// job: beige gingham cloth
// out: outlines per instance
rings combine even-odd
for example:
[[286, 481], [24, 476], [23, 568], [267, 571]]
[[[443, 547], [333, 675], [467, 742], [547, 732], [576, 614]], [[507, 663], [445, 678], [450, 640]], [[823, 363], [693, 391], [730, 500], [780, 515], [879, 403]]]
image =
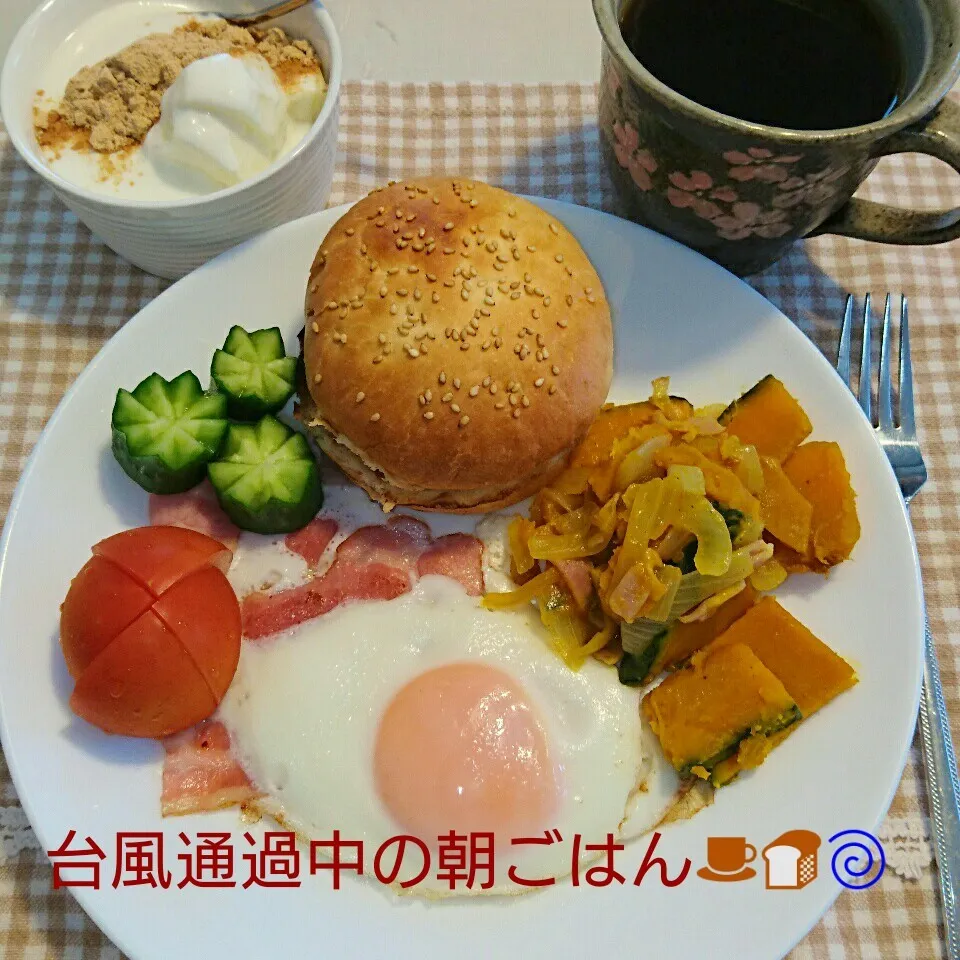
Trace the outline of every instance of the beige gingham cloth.
[[[599, 159], [595, 85], [396, 85], [356, 82], [344, 86], [337, 169], [330, 204], [352, 201], [382, 182], [435, 172], [461, 173], [518, 191], [609, 209], [613, 199]], [[960, 722], [960, 319], [960, 246], [888, 247], [838, 238], [822, 238], [795, 247], [786, 258], [752, 282], [832, 356], [846, 293], [904, 291], [910, 298], [919, 426], [931, 479], [913, 509], [931, 623], [937, 641], [945, 689], [953, 717]], [[0, 129], [0, 509], [5, 511], [28, 454], [65, 389], [113, 332], [167, 285], [126, 264], [91, 236], [18, 159]], [[16, 849], [29, 834], [0, 754], [0, 957], [115, 957], [120, 956], [68, 894], [51, 890], [51, 871], [44, 853], [32, 847]], [[880, 883], [867, 892], [845, 893], [791, 956], [792, 960], [812, 958], [914, 958], [932, 960], [946, 956], [933, 867], [925, 867], [917, 879], [905, 879], [888, 869]], [[866, 191], [872, 198], [912, 205], [947, 206], [960, 202], [960, 181], [942, 165], [916, 157], [883, 160]], [[917, 746], [912, 751], [886, 827], [891, 834], [912, 834], [920, 865], [928, 859], [922, 764]]]

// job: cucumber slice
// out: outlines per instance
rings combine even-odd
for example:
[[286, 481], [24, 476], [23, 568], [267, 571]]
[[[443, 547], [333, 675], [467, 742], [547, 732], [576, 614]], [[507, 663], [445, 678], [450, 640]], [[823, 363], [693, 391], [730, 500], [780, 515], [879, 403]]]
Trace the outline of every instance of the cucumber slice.
[[304, 437], [268, 415], [255, 424], [230, 424], [220, 458], [208, 465], [209, 475], [221, 506], [233, 522], [242, 529], [265, 534], [288, 532], [299, 529], [313, 519], [324, 501], [317, 463]]
[[222, 349], [216, 350], [211, 366], [211, 375], [219, 390], [226, 395], [230, 416], [239, 420], [252, 421], [281, 409], [291, 397], [295, 388], [297, 358], [286, 356], [280, 329], [276, 327], [249, 332], [235, 325], [230, 331]]
[[189, 370], [168, 382], [154, 372], [132, 391], [118, 390], [112, 414], [112, 449], [117, 461], [129, 477], [150, 493], [167, 494], [183, 492], [198, 484], [205, 475], [207, 463], [215, 457], [227, 430], [227, 402], [224, 396], [204, 393], [199, 380]]

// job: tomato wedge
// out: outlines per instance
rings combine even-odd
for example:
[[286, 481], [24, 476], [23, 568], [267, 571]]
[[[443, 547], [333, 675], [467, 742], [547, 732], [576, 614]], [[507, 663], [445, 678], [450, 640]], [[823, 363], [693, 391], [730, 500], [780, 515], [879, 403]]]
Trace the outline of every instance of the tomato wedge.
[[224, 573], [232, 554], [220, 542], [195, 531], [170, 526], [152, 526], [126, 531], [97, 543], [91, 557], [72, 582], [61, 610], [61, 643], [67, 667], [76, 684], [70, 704], [76, 714], [110, 733], [144, 737], [163, 737], [187, 728], [211, 715], [232, 681], [239, 659], [241, 624], [239, 603]]
[[162, 737], [181, 730], [209, 716], [216, 708], [217, 702], [187, 651], [174, 634], [153, 611], [148, 611], [115, 638], [83, 673], [77, 682], [70, 700], [71, 710], [108, 733], [142, 737]]
[[223, 698], [236, 670], [240, 652], [241, 622], [240, 607], [230, 583], [218, 569], [207, 567], [188, 575], [164, 593], [153, 605], [153, 610], [176, 636], [195, 662], [217, 703]]
[[76, 680], [102, 650], [121, 632], [152, 606], [155, 597], [111, 561], [95, 555], [85, 565], [74, 579], [61, 609], [60, 634], [62, 648], [69, 673]]
[[205, 566], [214, 566], [226, 573], [232, 559], [232, 553], [222, 543], [196, 531], [174, 526], [148, 526], [128, 530], [102, 540], [92, 548], [94, 555], [110, 560], [127, 573], [156, 597], [186, 575]]

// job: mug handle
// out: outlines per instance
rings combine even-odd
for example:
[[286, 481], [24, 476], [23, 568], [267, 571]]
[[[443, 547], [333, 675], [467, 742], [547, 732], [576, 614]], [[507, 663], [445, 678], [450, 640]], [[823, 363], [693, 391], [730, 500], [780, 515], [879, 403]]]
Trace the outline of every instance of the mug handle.
[[[937, 244], [960, 237], [960, 207], [939, 211], [916, 211], [852, 197], [847, 203], [829, 217], [807, 236], [814, 236], [829, 233], [877, 242], [895, 244]], [[877, 145], [872, 155], [877, 158], [898, 153], [921, 153], [933, 156], [948, 164], [960, 174], [960, 105], [946, 98], [922, 123], [906, 128]]]

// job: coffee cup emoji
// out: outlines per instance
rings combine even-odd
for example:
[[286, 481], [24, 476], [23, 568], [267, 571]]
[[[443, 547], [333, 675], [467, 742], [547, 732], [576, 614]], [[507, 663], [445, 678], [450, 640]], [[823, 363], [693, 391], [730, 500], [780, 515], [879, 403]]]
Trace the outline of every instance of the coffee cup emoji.
[[746, 841], [746, 837], [709, 837], [707, 841], [707, 855], [708, 865], [697, 870], [699, 877], [713, 881], [734, 882], [749, 879], [756, 875], [756, 871], [748, 865], [756, 858], [757, 852], [755, 847]]

